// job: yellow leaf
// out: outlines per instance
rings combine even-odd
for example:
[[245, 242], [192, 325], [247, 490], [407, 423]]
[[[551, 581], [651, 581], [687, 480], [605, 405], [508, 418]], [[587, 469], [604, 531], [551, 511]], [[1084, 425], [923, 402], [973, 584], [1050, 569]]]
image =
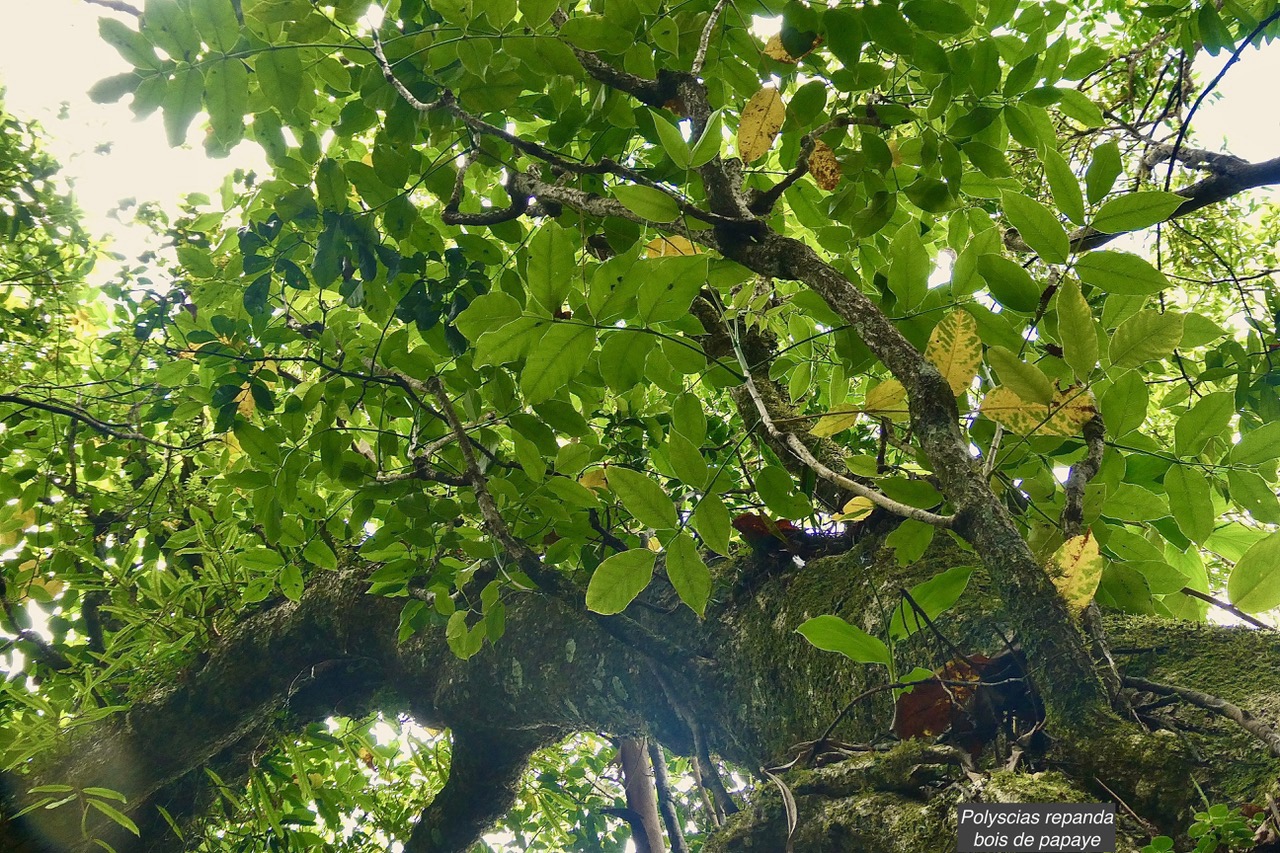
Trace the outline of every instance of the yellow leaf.
[[958, 308], [948, 313], [933, 330], [926, 351], [926, 358], [937, 367], [951, 387], [954, 394], [959, 395], [969, 388], [978, 371], [982, 359], [981, 342], [976, 322], [967, 311]]
[[1099, 585], [1103, 564], [1096, 540], [1092, 536], [1090, 531], [1067, 540], [1054, 554], [1049, 569], [1053, 583], [1073, 614], [1080, 614], [1092, 600]]
[[782, 43], [780, 32], [772, 36], [767, 42], [763, 51], [766, 56], [779, 62], [790, 64], [796, 64], [797, 58], [791, 56], [786, 50]]
[[833, 517], [842, 521], [860, 521], [866, 518], [875, 509], [875, 504], [868, 498], [859, 496], [852, 499], [845, 504], [840, 514]]
[[987, 393], [980, 406], [982, 413], [1016, 435], [1072, 436], [1080, 434], [1084, 424], [1097, 413], [1096, 402], [1090, 392], [1075, 386], [1064, 391], [1055, 391], [1052, 402], [1048, 405], [1027, 402], [1008, 388], [998, 386]]
[[897, 379], [888, 379], [871, 389], [867, 394], [863, 411], [870, 416], [878, 418], [885, 417], [895, 421], [903, 421], [909, 419], [909, 414], [906, 391]]
[[579, 483], [583, 486], [595, 492], [598, 492], [608, 487], [608, 481], [605, 468], [599, 467], [584, 472], [579, 478]]
[[245, 382], [240, 392], [235, 399], [236, 400], [238, 413], [247, 418], [251, 417], [256, 409], [256, 405], [251, 392], [251, 382]]
[[751, 163], [763, 156], [770, 148], [785, 119], [785, 110], [779, 90], [771, 86], [766, 86], [757, 91], [748, 101], [742, 111], [737, 140], [739, 154], [745, 163]]
[[687, 256], [699, 254], [700, 249], [683, 236], [676, 235], [655, 238], [645, 246], [646, 256], [650, 258], [668, 256]]
[[842, 176], [840, 165], [832, 149], [825, 142], [817, 141], [809, 159], [809, 171], [820, 188], [827, 191], [833, 191], [841, 180]]
[[851, 406], [841, 406], [820, 418], [810, 431], [812, 435], [820, 437], [829, 437], [853, 426], [862, 410]]

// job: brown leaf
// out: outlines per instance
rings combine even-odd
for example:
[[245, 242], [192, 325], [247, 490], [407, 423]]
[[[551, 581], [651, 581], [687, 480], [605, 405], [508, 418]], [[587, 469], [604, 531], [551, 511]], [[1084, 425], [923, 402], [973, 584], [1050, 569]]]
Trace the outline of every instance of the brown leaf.
[[817, 141], [809, 158], [809, 171], [820, 188], [827, 191], [833, 191], [840, 182], [842, 175], [839, 163], [832, 148], [822, 141]]
[[[975, 692], [981, 676], [967, 661], [957, 657], [936, 672], [936, 678], [915, 685], [911, 692], [900, 695], [896, 701], [893, 728], [894, 733], [903, 739], [918, 737], [933, 737], [949, 730], [960, 715]], [[974, 656], [973, 661], [980, 666], [987, 661], [983, 656]], [[952, 684], [943, 682], [970, 682], [973, 686]]]

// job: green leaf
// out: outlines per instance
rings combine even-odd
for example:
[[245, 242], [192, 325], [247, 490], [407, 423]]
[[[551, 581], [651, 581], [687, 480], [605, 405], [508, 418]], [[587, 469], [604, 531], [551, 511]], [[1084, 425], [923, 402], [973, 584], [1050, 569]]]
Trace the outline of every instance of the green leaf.
[[691, 167], [692, 159], [692, 153], [679, 128], [670, 122], [666, 118], [656, 111], [650, 110], [653, 122], [664, 150], [673, 163], [681, 170], [686, 170]]
[[932, 265], [927, 251], [920, 237], [917, 223], [912, 219], [896, 232], [890, 247], [891, 264], [888, 275], [889, 287], [897, 298], [900, 309], [907, 311], [914, 309], [923, 301], [928, 291], [928, 278], [932, 271]]
[[186, 378], [191, 375], [195, 366], [191, 360], [179, 359], [163, 365], [156, 370], [154, 377], [156, 382], [161, 385], [172, 388], [182, 385]]
[[1259, 465], [1280, 458], [1280, 422], [1273, 421], [1244, 434], [1239, 442], [1232, 447], [1228, 459], [1232, 465]]
[[1108, 495], [1103, 506], [1102, 513], [1111, 518], [1138, 523], [1149, 523], [1155, 519], [1170, 515], [1167, 500], [1144, 487], [1128, 483], [1122, 483]]
[[474, 360], [477, 365], [500, 365], [521, 359], [547, 332], [547, 327], [553, 324], [550, 319], [538, 317], [519, 317], [511, 322], [483, 333], [476, 342]]
[[1140, 614], [1150, 614], [1154, 612], [1151, 591], [1144, 576], [1138, 571], [1123, 564], [1109, 563], [1104, 569], [1097, 593], [1096, 599], [1100, 605], [1125, 612]]
[[304, 590], [304, 582], [300, 569], [295, 563], [289, 562], [282, 567], [278, 581], [283, 594], [291, 601], [300, 601]]
[[537, 404], [554, 396], [584, 368], [596, 344], [595, 329], [589, 325], [565, 322], [554, 324], [529, 351], [521, 377], [521, 390], [528, 404]]
[[985, 254], [978, 258], [978, 272], [986, 282], [991, 295], [1002, 305], [1012, 311], [1024, 314], [1034, 314], [1038, 307], [1041, 296], [1041, 288], [1022, 266], [1001, 255], [995, 254]]
[[1175, 428], [1175, 450], [1178, 455], [1191, 457], [1199, 454], [1208, 440], [1221, 435], [1227, 428], [1235, 412], [1234, 393], [1224, 391], [1209, 394], [1201, 398], [1191, 409], [1179, 416]]
[[1134, 254], [1108, 250], [1096, 250], [1085, 255], [1076, 262], [1075, 269], [1081, 280], [1106, 292], [1129, 295], [1149, 295], [1171, 287], [1169, 280], [1148, 262]]
[[577, 269], [575, 261], [576, 245], [570, 233], [552, 221], [542, 226], [531, 240], [528, 249], [526, 276], [530, 293], [534, 300], [550, 314], [560, 310], [571, 289]]
[[1059, 335], [1064, 351], [1064, 359], [1082, 383], [1087, 380], [1097, 364], [1099, 352], [1097, 326], [1091, 309], [1074, 278], [1067, 277], [1060, 287], [1056, 299]]
[[577, 47], [587, 51], [622, 54], [633, 44], [633, 33], [615, 22], [602, 15], [574, 15], [567, 20], [559, 31], [559, 35]]
[[660, 530], [678, 528], [679, 520], [675, 507], [663, 488], [645, 475], [622, 467], [610, 466], [606, 472], [610, 489], [617, 495], [626, 509], [642, 524]]
[[1167, 358], [1177, 346], [1181, 339], [1183, 322], [1182, 315], [1175, 312], [1162, 312], [1152, 309], [1145, 309], [1137, 313], [1120, 324], [1111, 339], [1109, 350], [1111, 365], [1118, 368], [1139, 366], [1149, 361]]
[[1145, 420], [1149, 399], [1149, 390], [1139, 371], [1129, 370], [1119, 376], [1103, 394], [1100, 403], [1102, 415], [1109, 435], [1119, 437], [1140, 427]]
[[1051, 148], [1045, 148], [1039, 155], [1055, 202], [1064, 214], [1077, 225], [1085, 225], [1085, 211], [1083, 194], [1076, 176], [1061, 154]]
[[[909, 590], [911, 597], [929, 620], [933, 620], [952, 607], [963, 593], [972, 575], [973, 568], [969, 566], [956, 566], [942, 572], [930, 579], [915, 585]], [[889, 632], [891, 638], [900, 639], [908, 637], [928, 624], [905, 600], [900, 603], [891, 620]]]
[[1280, 607], [1280, 533], [1274, 533], [1252, 545], [1238, 560], [1228, 579], [1228, 596], [1235, 606], [1247, 613], [1258, 613]]
[[1091, 161], [1086, 171], [1085, 181], [1087, 198], [1090, 203], [1097, 203], [1111, 191], [1116, 179], [1123, 170], [1118, 144], [1114, 141], [1108, 141], [1095, 147]]
[[987, 349], [987, 361], [996, 371], [1002, 384], [1023, 400], [1030, 403], [1039, 403], [1047, 406], [1052, 403], [1054, 395], [1053, 385], [1039, 368], [1022, 360], [1014, 353], [1002, 346], [994, 346]]
[[637, 185], [621, 185], [613, 188], [612, 192], [615, 198], [626, 208], [644, 220], [657, 223], [665, 223], [675, 221], [680, 216], [680, 209], [676, 200], [666, 193], [652, 187]]
[[263, 547], [246, 548], [240, 555], [240, 561], [246, 568], [265, 571], [275, 571], [281, 569], [284, 565], [283, 557], [275, 550]]
[[[657, 556], [648, 549], [640, 548], [617, 553], [605, 559], [595, 570], [588, 584], [585, 600], [588, 609], [599, 614], [610, 615], [622, 612], [645, 588], [651, 580]], [[610, 477], [615, 473], [615, 469], [610, 469]]]
[[103, 17], [98, 22], [100, 37], [115, 49], [124, 59], [137, 68], [156, 70], [163, 68], [163, 64], [150, 43], [143, 35], [119, 20]]
[[677, 320], [687, 315], [691, 304], [707, 280], [708, 258], [704, 255], [667, 257], [643, 260], [636, 263], [627, 274], [628, 278], [635, 277], [642, 281], [637, 290], [637, 309], [640, 321], [646, 326], [660, 322]]
[[97, 798], [90, 798], [85, 801], [98, 811], [123, 828], [135, 835], [140, 837], [140, 831], [134, 821], [120, 811]]
[[807, 498], [795, 492], [795, 485], [791, 476], [785, 469], [775, 465], [769, 465], [762, 469], [755, 477], [757, 491], [769, 510], [780, 518], [791, 519], [801, 518], [809, 515], [812, 509]]
[[892, 657], [884, 642], [834, 615], [823, 615], [808, 619], [796, 629], [810, 643], [821, 650], [837, 652], [859, 663], [890, 666]]
[[256, 55], [254, 62], [255, 77], [262, 92], [270, 104], [278, 109], [281, 115], [287, 117], [293, 114], [299, 105], [303, 84], [303, 68], [299, 50], [270, 50]]
[[599, 368], [609, 390], [619, 393], [627, 391], [639, 384], [644, 376], [646, 358], [655, 345], [657, 340], [650, 335], [641, 333], [636, 330], [623, 330], [606, 338], [599, 355]]
[[706, 482], [709, 473], [706, 463], [697, 447], [687, 438], [673, 430], [668, 434], [667, 445], [667, 453], [673, 469], [681, 481], [695, 488], [702, 488]]
[[668, 577], [682, 601], [701, 617], [705, 615], [705, 609], [711, 593], [711, 578], [710, 573], [698, 550], [692, 537], [682, 532], [667, 546], [665, 566]]
[[146, 0], [143, 17], [141, 19], [141, 31], [154, 44], [161, 48], [174, 60], [192, 60], [200, 48], [200, 41], [190, 18], [185, 9], [186, 3], [180, 4], [174, 0]]
[[185, 143], [188, 129], [192, 120], [200, 110], [204, 91], [204, 81], [198, 68], [187, 67], [176, 70], [175, 77], [167, 87], [162, 105], [165, 129], [170, 147], [176, 147]]
[[338, 566], [337, 556], [327, 543], [318, 538], [313, 538], [303, 550], [303, 556], [307, 561], [320, 568], [336, 572]]
[[1095, 229], [1108, 233], [1118, 233], [1139, 230], [1167, 220], [1187, 200], [1178, 194], [1156, 191], [1136, 191], [1110, 200], [1104, 203], [1091, 222]]
[[471, 341], [477, 341], [487, 331], [499, 329], [521, 317], [522, 311], [519, 302], [513, 297], [500, 290], [478, 296], [455, 320], [455, 327]]
[[1176, 463], [1165, 473], [1164, 484], [1170, 508], [1179, 528], [1188, 538], [1202, 545], [1214, 531], [1215, 517], [1209, 481], [1203, 471]]
[[114, 103], [120, 100], [124, 95], [133, 93], [145, 79], [135, 72], [131, 71], [100, 80], [91, 87], [88, 92], [90, 99], [97, 104], [103, 104]]
[[1273, 487], [1268, 484], [1260, 475], [1251, 471], [1232, 469], [1228, 471], [1228, 484], [1231, 500], [1239, 507], [1247, 511], [1254, 520], [1266, 524], [1280, 523], [1280, 502]]
[[1048, 263], [1060, 264], [1065, 263], [1070, 251], [1068, 236], [1055, 215], [1042, 204], [1020, 193], [1005, 192], [1002, 197], [1005, 212], [1009, 220], [1029, 247]]
[[973, 26], [974, 21], [962, 6], [944, 0], [909, 0], [902, 7], [903, 14], [913, 23], [924, 31], [956, 36], [967, 31]]
[[240, 27], [236, 17], [234, 3], [196, 2], [188, 5], [192, 20], [201, 38], [214, 49], [224, 53], [231, 51], [240, 37]]
[[723, 136], [722, 126], [723, 120], [723, 109], [712, 113], [702, 134], [693, 146], [690, 156], [690, 167], [698, 168], [710, 161], [720, 153]]
[[243, 138], [245, 126], [244, 117], [248, 109], [248, 70], [240, 59], [226, 59], [212, 62], [207, 69], [205, 79], [205, 102], [214, 136], [225, 153]]
[[702, 538], [703, 542], [709, 549], [726, 556], [730, 553], [731, 520], [729, 510], [717, 495], [708, 494], [703, 496], [693, 513], [692, 522], [694, 528]]
[[1058, 108], [1063, 114], [1075, 119], [1087, 127], [1094, 128], [1100, 127], [1106, 122], [1101, 110], [1091, 99], [1077, 89], [1071, 88], [1060, 88], [1057, 90], [1059, 97]]

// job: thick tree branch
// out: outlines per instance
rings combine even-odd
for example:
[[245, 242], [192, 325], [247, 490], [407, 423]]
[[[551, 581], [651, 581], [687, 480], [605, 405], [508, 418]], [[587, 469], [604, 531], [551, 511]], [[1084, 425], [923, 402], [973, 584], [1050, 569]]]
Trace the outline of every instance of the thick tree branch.
[[[1280, 183], [1280, 157], [1271, 160], [1255, 163], [1242, 162], [1237, 164], [1221, 163], [1215, 173], [1189, 186], [1175, 192], [1186, 199], [1168, 219], [1174, 219], [1182, 217], [1208, 206], [1219, 203], [1248, 190]], [[1104, 233], [1090, 227], [1078, 230], [1071, 235], [1072, 248], [1078, 252], [1088, 251], [1106, 244], [1119, 237], [1124, 232]]]
[[480, 729], [454, 727], [448, 779], [444, 787], [425, 810], [404, 847], [405, 853], [462, 853], [470, 848], [477, 838], [512, 806], [519, 788], [520, 777], [533, 752], [550, 743], [559, 732]]
[[1159, 695], [1175, 696], [1191, 704], [1233, 721], [1243, 729], [1266, 745], [1272, 756], [1280, 758], [1280, 734], [1245, 710], [1221, 698], [1196, 690], [1179, 686], [1159, 683], [1136, 677], [1127, 676], [1123, 679], [1125, 686]]
[[902, 503], [834, 471], [819, 461], [805, 445], [794, 434], [781, 432], [774, 422], [751, 376], [750, 369], [736, 336], [734, 335], [734, 348], [746, 377], [745, 386], [755, 404], [763, 426], [769, 435], [785, 443], [788, 449], [799, 458], [820, 477], [858, 496], [865, 497], [882, 508], [901, 517], [912, 519], [943, 528], [952, 526], [955, 521], [955, 516], [944, 516]]
[[1061, 518], [1061, 525], [1064, 538], [1071, 538], [1083, 532], [1083, 504], [1086, 487], [1100, 469], [1105, 448], [1105, 427], [1100, 415], [1096, 415], [1083, 426], [1083, 431], [1086, 449], [1086, 456], [1071, 467], [1065, 486], [1065, 498]]

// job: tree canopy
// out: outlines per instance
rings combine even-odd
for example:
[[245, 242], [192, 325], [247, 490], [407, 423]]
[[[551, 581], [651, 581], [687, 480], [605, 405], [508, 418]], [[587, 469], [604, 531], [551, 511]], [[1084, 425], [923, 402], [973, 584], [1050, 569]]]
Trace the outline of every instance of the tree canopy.
[[[1195, 810], [1193, 724], [1160, 713], [1172, 701], [1233, 722], [1247, 779], [1204, 770], [1195, 780], [1225, 808], [1264, 803], [1280, 757], [1280, 685], [1142, 667], [1125, 656], [1137, 625], [1274, 656], [1273, 612], [1280, 606], [1280, 303], [1275, 206], [1262, 189], [1280, 181], [1280, 158], [1251, 163], [1197, 135], [1196, 116], [1240, 57], [1280, 34], [1274, 0], [1061, 3], [1032, 0], [882, 0], [872, 3], [483, 0], [149, 0], [142, 6], [92, 0], [112, 10], [99, 29], [129, 67], [94, 86], [94, 99], [161, 115], [173, 146], [199, 121], [211, 158], [248, 139], [266, 152], [270, 174], [234, 173], [217, 199], [199, 196], [153, 222], [173, 252], [144, 258], [101, 289], [84, 283], [97, 254], [27, 124], [0, 115], [0, 627], [8, 676], [0, 690], [1, 840], [12, 850], [561, 850], [822, 849], [813, 798], [837, 796], [803, 774], [833, 764], [872, 779], [845, 789], [981, 795], [981, 776], [1006, 798], [1115, 798], [1132, 815], [1126, 845], [1164, 834], [1186, 843]], [[999, 771], [1064, 773], [1052, 796], [1017, 787]]]

